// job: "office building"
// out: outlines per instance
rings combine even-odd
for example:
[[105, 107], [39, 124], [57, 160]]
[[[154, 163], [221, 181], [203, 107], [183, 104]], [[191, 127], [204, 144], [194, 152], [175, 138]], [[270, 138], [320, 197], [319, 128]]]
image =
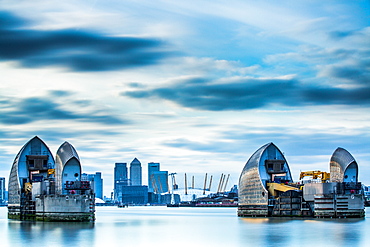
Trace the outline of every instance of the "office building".
[[127, 186], [129, 185], [129, 181], [127, 171], [127, 163], [115, 163], [114, 174], [114, 199], [119, 202], [122, 194], [121, 187], [123, 186]]
[[114, 174], [114, 180], [117, 181], [124, 181], [128, 183], [128, 178], [127, 163], [115, 163]]
[[130, 185], [133, 186], [141, 186], [142, 184], [142, 169], [140, 161], [136, 158], [130, 163]]
[[146, 186], [120, 186], [120, 191], [119, 198], [120, 198], [119, 202], [123, 204], [144, 204], [148, 203], [148, 187]]
[[83, 173], [81, 177], [81, 180], [84, 181], [90, 181], [91, 186], [95, 194], [95, 197], [103, 200], [103, 181], [102, 177], [101, 172], [97, 172], [94, 174], [89, 174]]

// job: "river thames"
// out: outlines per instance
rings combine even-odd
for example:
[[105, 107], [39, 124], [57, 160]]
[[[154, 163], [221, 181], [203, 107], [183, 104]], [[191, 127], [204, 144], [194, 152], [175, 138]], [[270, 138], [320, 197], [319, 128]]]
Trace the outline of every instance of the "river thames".
[[16, 247], [21, 246], [33, 247], [50, 246], [66, 246], [70, 247], [91, 246], [189, 246], [304, 246], [370, 246], [370, 210], [366, 209], [367, 215], [365, 219], [288, 219], [266, 218], [240, 218], [236, 216], [237, 208], [172, 208], [152, 206], [123, 208], [111, 207], [96, 207], [96, 223], [82, 223], [24, 222], [7, 219], [7, 207], [0, 207], [0, 246]]

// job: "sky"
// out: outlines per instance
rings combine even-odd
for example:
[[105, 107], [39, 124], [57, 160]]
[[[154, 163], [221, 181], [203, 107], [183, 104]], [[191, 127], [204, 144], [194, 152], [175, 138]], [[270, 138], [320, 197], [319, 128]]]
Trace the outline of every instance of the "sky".
[[8, 178], [11, 166], [17, 153], [28, 140], [37, 135], [46, 143], [54, 154], [64, 141], [70, 142], [76, 149], [82, 162], [83, 172], [90, 173], [101, 172], [104, 180], [104, 194], [108, 197], [113, 189], [113, 172], [116, 161], [130, 163], [136, 156], [143, 166], [143, 183], [147, 185], [147, 163], [159, 161], [162, 170], [176, 173], [178, 185], [183, 188], [184, 172], [189, 177], [194, 176], [198, 187], [203, 187], [205, 173], [214, 177], [214, 191], [222, 174], [230, 174], [229, 187], [238, 183], [240, 174], [249, 157], [262, 145], [272, 142], [284, 153], [295, 181], [301, 171], [314, 170], [329, 171], [330, 157], [337, 147], [345, 148], [353, 155], [359, 165], [359, 180], [370, 186], [370, 1], [317, 0], [303, 1], [237, 1], [148, 1], [89, 0], [81, 1], [20, 1], [0, 0], [0, 176]]

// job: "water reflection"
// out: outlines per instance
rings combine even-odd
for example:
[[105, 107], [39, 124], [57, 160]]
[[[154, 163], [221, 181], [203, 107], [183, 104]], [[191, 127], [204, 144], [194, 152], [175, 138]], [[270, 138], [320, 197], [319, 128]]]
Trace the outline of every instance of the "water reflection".
[[357, 223], [365, 220], [365, 218], [335, 218], [337, 219], [329, 218], [308, 218], [286, 217], [280, 217], [282, 218], [274, 217], [239, 217], [238, 219], [248, 224], [271, 224], [288, 223], [294, 221], [303, 221], [307, 223], [313, 223], [328, 222], [340, 224], [347, 223]]
[[316, 246], [366, 246], [366, 242], [370, 239], [365, 240], [366, 232], [369, 228], [369, 223], [364, 219], [313, 219], [279, 218], [240, 218], [239, 222], [243, 225], [239, 228], [241, 238], [241, 242], [253, 241], [258, 246]]
[[16, 247], [21, 246], [33, 247], [50, 246], [87, 246], [91, 247], [110, 246], [226, 246], [308, 246], [312, 247], [323, 246], [367, 246], [370, 241], [370, 235], [366, 235], [370, 228], [370, 219], [302, 219], [280, 218], [240, 218], [236, 216], [236, 209], [230, 208], [177, 208], [155, 207], [135, 207], [123, 209], [111, 207], [97, 208], [97, 221], [93, 223], [24, 222], [6, 219], [6, 210], [0, 209], [0, 246]]
[[82, 239], [92, 246], [94, 242], [94, 234], [93, 236], [94, 223], [76, 222], [33, 222], [23, 221], [9, 220], [8, 223], [9, 234], [8, 235], [8, 242], [10, 243], [15, 240], [15, 235], [17, 235], [19, 244], [22, 244], [30, 246], [51, 246], [49, 245], [55, 243], [61, 244], [65, 246], [76, 243], [80, 243]]

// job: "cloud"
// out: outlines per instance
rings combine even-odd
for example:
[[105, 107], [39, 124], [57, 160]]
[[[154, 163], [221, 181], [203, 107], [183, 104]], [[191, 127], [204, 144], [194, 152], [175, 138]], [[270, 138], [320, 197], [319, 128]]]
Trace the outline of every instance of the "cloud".
[[254, 80], [254, 79], [238, 81], [227, 83], [212, 83], [212, 80], [205, 78], [192, 78], [179, 81], [167, 87], [162, 87], [146, 90], [141, 90], [125, 92], [120, 95], [122, 95], [134, 98], [152, 98], [152, 97], [164, 99], [175, 102], [183, 106], [191, 108], [214, 111], [223, 110], [237, 110], [250, 109], [262, 107], [268, 104], [278, 97], [282, 97], [276, 94], [277, 89], [284, 94], [290, 94], [289, 92], [293, 87], [294, 81], [284, 80]]
[[345, 82], [350, 83], [353, 85], [359, 84], [368, 85], [370, 84], [370, 60], [368, 61], [359, 61], [355, 64], [330, 65], [324, 66], [320, 73], [321, 76], [325, 76], [331, 78], [337, 79], [337, 80]]
[[17, 28], [21, 26], [26, 24], [26, 21], [11, 14], [11, 13], [4, 11], [0, 11], [0, 17], [1, 15], [0, 21], [0, 25], [2, 30], [12, 28]]
[[152, 38], [122, 37], [105, 36], [92, 31], [67, 29], [59, 30], [41, 30], [27, 29], [23, 28], [26, 21], [11, 14], [4, 11], [0, 11], [0, 60], [7, 61], [5, 60], [18, 61], [23, 67], [35, 67], [58, 66], [64, 67], [74, 71], [104, 71], [124, 69], [156, 64], [173, 53], [168, 51], [165, 43], [157, 39]]
[[212, 80], [204, 78], [191, 78], [178, 81], [169, 85], [156, 88], [122, 92], [121, 95], [133, 98], [143, 99], [156, 98], [172, 101], [184, 107], [192, 108], [200, 110], [218, 111], [231, 110], [244, 110], [260, 108], [276, 104], [283, 106], [324, 105], [342, 104], [357, 105], [370, 105], [370, 85], [359, 88], [344, 88], [317, 86], [308, 86], [295, 79], [252, 79], [248, 78], [236, 79], [231, 78], [222, 80], [222, 82], [213, 82]]
[[[8, 98], [0, 101], [0, 112], [1, 114], [0, 123], [5, 124], [10, 124], [15, 125], [26, 124], [38, 121], [47, 120], [71, 120], [83, 122], [96, 123], [106, 125], [128, 124], [129, 121], [110, 115], [106, 109], [102, 110], [84, 108], [84, 106], [92, 106], [94, 102], [88, 101], [83, 102], [70, 100], [67, 96], [71, 95], [71, 92], [65, 91], [51, 91], [49, 95], [45, 95], [40, 97], [16, 98]], [[60, 97], [56, 99], [63, 100], [60, 104], [55, 98], [56, 94]], [[71, 109], [67, 109], [68, 106]]]
[[358, 143], [366, 143], [370, 134], [364, 134], [366, 128], [358, 133], [345, 134], [346, 128], [339, 128], [335, 131], [328, 133], [324, 131], [312, 129], [308, 132], [298, 128], [278, 126], [269, 126], [267, 127], [238, 125], [233, 128], [222, 130], [211, 139], [200, 142], [190, 138], [183, 138], [171, 139], [160, 143], [166, 147], [190, 150], [192, 151], [225, 155], [232, 157], [239, 157], [247, 159], [253, 152], [266, 143], [272, 142], [283, 149], [281, 150], [288, 154], [288, 160], [290, 156], [308, 156], [323, 155], [329, 157], [338, 146], [357, 153], [366, 153], [367, 146], [358, 146]]
[[175, 148], [184, 149], [200, 152], [212, 152], [221, 153], [232, 152], [232, 149], [228, 146], [226, 142], [222, 142], [222, 141], [207, 143], [208, 142], [201, 143], [203, 142], [197, 142], [182, 138], [178, 139], [176, 139], [163, 142], [162, 145], [169, 147]]
[[329, 83], [333, 85], [337, 85], [344, 84], [348, 87], [368, 85], [370, 81], [370, 42], [367, 41], [370, 39], [370, 27], [364, 27], [360, 29], [348, 31], [341, 31], [339, 30], [331, 32], [327, 31], [329, 38], [328, 42], [331, 44], [325, 46], [325, 42], [319, 45], [299, 45], [297, 50], [286, 53], [272, 54], [265, 57], [264, 62], [270, 67], [279, 69], [285, 73], [299, 73], [301, 79], [307, 79], [311, 82], [320, 83]]
[[356, 33], [355, 32], [351, 30], [349, 31], [335, 31], [329, 32], [329, 36], [331, 39], [338, 40], [348, 37], [352, 36]]

